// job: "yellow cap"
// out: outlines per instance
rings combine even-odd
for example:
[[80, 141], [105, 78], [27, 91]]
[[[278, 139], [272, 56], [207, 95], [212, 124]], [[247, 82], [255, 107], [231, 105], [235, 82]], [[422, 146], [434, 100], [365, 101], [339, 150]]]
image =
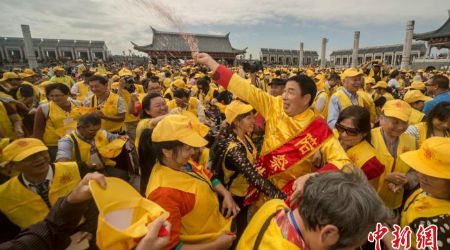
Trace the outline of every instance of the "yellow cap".
[[108, 76], [104, 73], [100, 72], [97, 72], [93, 74], [97, 76], [107, 77]]
[[309, 69], [307, 69], [306, 72], [305, 72], [308, 77], [313, 78], [315, 74], [314, 71], [313, 71]]
[[111, 159], [116, 157], [121, 153], [122, 149], [126, 142], [126, 140], [119, 138], [110, 142], [104, 146], [98, 148], [99, 153], [104, 157]]
[[424, 70], [422, 69], [418, 69], [418, 71], [416, 72], [420, 73], [424, 73]]
[[84, 60], [80, 59], [75, 60], [79, 63], [83, 63], [83, 61]]
[[426, 90], [426, 87], [424, 82], [420, 81], [413, 81], [410, 86], [405, 88], [406, 89], [424, 90]]
[[122, 68], [118, 73], [120, 77], [125, 76], [131, 76], [133, 75], [131, 71], [130, 70], [126, 68]]
[[32, 76], [36, 74], [33, 69], [27, 68], [25, 69], [24, 69], [23, 73], [28, 74]]
[[407, 164], [418, 172], [426, 175], [438, 178], [446, 179], [450, 179], [450, 157], [447, 155], [450, 151], [450, 138], [438, 137], [432, 137], [425, 140], [422, 144], [418, 150], [412, 151], [407, 152], [400, 155], [400, 158]]
[[133, 72], [138, 73], [142, 72], [141, 71], [141, 69], [139, 68], [135, 68], [134, 67]]
[[169, 115], [162, 119], [157, 125], [153, 131], [152, 136], [152, 141], [156, 142], [175, 141], [179, 141], [190, 146], [195, 147], [201, 147], [206, 146], [208, 142], [203, 138], [208, 131], [207, 127], [199, 122], [194, 121], [186, 116], [177, 114], [175, 115]]
[[346, 69], [341, 75], [341, 78], [342, 80], [348, 77], [362, 76], [363, 74], [363, 72], [355, 68], [350, 68]]
[[33, 76], [32, 74], [22, 73], [20, 73], [18, 74], [21, 79]]
[[232, 101], [229, 105], [228, 104], [225, 110], [226, 122], [230, 124], [234, 121], [237, 116], [250, 112], [253, 108], [252, 106], [244, 103], [238, 100], [234, 100], [236, 101]]
[[5, 81], [9, 79], [18, 79], [19, 77], [16, 73], [12, 72], [6, 72], [2, 75], [4, 76], [0, 79], [0, 81]]
[[372, 77], [366, 77], [364, 81], [364, 83], [369, 84], [375, 84], [376, 82], [374, 78]]
[[378, 81], [375, 85], [371, 87], [372, 89], [381, 88], [386, 89], [388, 87], [386, 82], [384, 81]]
[[55, 66], [54, 68], [53, 66], [53, 71], [64, 71], [64, 68], [63, 68], [59, 66]]
[[383, 107], [382, 110], [385, 116], [389, 117], [393, 117], [401, 120], [405, 122], [409, 120], [412, 110], [411, 106], [406, 102], [402, 100], [396, 100], [391, 100], [386, 102]]
[[17, 162], [22, 160], [36, 153], [48, 150], [47, 146], [39, 139], [31, 138], [21, 138], [23, 139], [18, 139], [14, 141], [4, 148], [2, 152], [4, 161], [10, 162], [11, 161]]
[[403, 99], [406, 102], [410, 104], [419, 101], [424, 101], [424, 102], [432, 100], [433, 98], [426, 96], [419, 90], [409, 90], [405, 95]]
[[175, 87], [183, 89], [185, 88], [185, 83], [182, 79], [178, 79], [174, 81], [173, 84]]
[[116, 81], [121, 78], [120, 77], [119, 75], [113, 75], [112, 77], [113, 81]]
[[159, 217], [168, 218], [170, 214], [157, 204], [143, 197], [128, 183], [118, 178], [112, 177], [106, 177], [107, 188], [103, 189], [96, 181], [92, 180], [89, 183], [91, 192], [99, 211], [97, 234], [97, 244], [101, 250], [112, 249], [133, 249], [137, 244], [140, 238], [144, 236], [148, 233], [147, 225]]

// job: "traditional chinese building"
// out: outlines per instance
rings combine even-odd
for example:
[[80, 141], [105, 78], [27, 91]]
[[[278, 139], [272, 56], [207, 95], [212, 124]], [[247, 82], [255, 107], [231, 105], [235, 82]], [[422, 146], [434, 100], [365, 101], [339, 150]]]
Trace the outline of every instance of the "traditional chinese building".
[[[146, 53], [153, 59], [168, 61], [174, 59], [189, 59], [191, 56], [191, 51], [189, 46], [180, 34], [175, 32], [168, 32], [156, 30], [155, 28], [151, 27], [153, 34], [152, 44], [141, 46], [131, 42], [133, 45], [135, 50]], [[215, 60], [223, 60], [230, 64], [234, 63], [236, 56], [245, 54], [247, 49], [236, 49], [232, 47], [229, 38], [230, 33], [228, 33], [224, 35], [194, 34], [190, 34], [197, 42], [199, 51], [209, 53]]]
[[[264, 64], [279, 65], [294, 65], [299, 66], [299, 59], [300, 51], [298, 50], [283, 49], [265, 48], [261, 48], [260, 54], [261, 60]], [[316, 65], [319, 57], [317, 51], [305, 50], [303, 54], [303, 65]]]
[[449, 16], [447, 20], [441, 27], [436, 30], [428, 32], [416, 34], [413, 35], [413, 39], [418, 40], [426, 41], [427, 43], [427, 48], [426, 52], [425, 57], [429, 57], [430, 56], [430, 52], [432, 47], [435, 47], [439, 49], [444, 48], [450, 49], [450, 10], [449, 12]]

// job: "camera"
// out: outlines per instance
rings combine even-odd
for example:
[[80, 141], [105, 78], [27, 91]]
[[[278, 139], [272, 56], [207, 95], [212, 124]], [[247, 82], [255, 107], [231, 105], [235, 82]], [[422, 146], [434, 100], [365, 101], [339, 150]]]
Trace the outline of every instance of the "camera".
[[263, 70], [263, 66], [261, 62], [244, 62], [243, 65], [243, 70], [247, 73], [255, 73], [259, 71], [259, 70]]

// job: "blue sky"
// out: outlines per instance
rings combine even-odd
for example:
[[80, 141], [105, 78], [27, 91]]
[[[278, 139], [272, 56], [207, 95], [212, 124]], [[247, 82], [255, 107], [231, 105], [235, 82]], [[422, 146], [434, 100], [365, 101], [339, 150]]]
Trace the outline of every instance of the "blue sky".
[[308, 0], [146, 0], [70, 0], [62, 2], [58, 0], [39, 0], [29, 1], [1, 0], [0, 5], [2, 12], [0, 19], [0, 36], [21, 36], [20, 24], [29, 24], [33, 37], [76, 39], [105, 40], [113, 54], [119, 54], [132, 48], [130, 40], [142, 46], [151, 42], [152, 35], [149, 25], [153, 26], [159, 30], [176, 31], [177, 27], [161, 14], [158, 8], [168, 12], [188, 32], [214, 34], [225, 34], [230, 31], [230, 39], [233, 46], [240, 49], [248, 47], [248, 52], [257, 58], [261, 47], [274, 48], [297, 49], [301, 40], [307, 50], [317, 50], [320, 54], [321, 38], [328, 37], [327, 56], [332, 50], [351, 48], [353, 43], [353, 32], [357, 30], [361, 31], [360, 47], [400, 43], [404, 41], [405, 27], [408, 20], [415, 20], [415, 32], [420, 33], [437, 29], [447, 20], [450, 1], [446, 0], [425, 1], [421, 0], [347, 0], [343, 1], [327, 0], [314, 1]]

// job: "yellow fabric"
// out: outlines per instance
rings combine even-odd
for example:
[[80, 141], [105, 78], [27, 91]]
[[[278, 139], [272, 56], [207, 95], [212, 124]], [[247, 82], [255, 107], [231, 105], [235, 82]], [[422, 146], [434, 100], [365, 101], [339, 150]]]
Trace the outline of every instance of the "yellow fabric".
[[198, 165], [204, 166], [208, 166], [207, 165], [209, 161], [209, 156], [210, 152], [209, 148], [208, 148], [205, 147], [201, 149], [202, 151], [200, 155], [199, 162], [198, 160]]
[[361, 76], [363, 75], [363, 72], [355, 68], [350, 68], [346, 69], [341, 75], [341, 78], [342, 80], [348, 77]]
[[[6, 215], [11, 222], [19, 226], [22, 230], [31, 225], [43, 220], [49, 211], [48, 207], [42, 198], [37, 194], [25, 187], [20, 181], [17, 175], [5, 183], [0, 186], [0, 197], [2, 197], [2, 201], [0, 204], [0, 209], [2, 213]], [[51, 205], [54, 205], [57, 199], [68, 194], [76, 187], [80, 180], [78, 165], [74, 162], [59, 162], [55, 164], [54, 177], [49, 192], [49, 200]]]
[[[33, 98], [36, 100], [40, 100], [40, 92], [38, 88], [38, 87], [27, 81], [23, 81], [22, 84], [23, 85], [27, 85], [33, 88]], [[20, 91], [17, 91], [17, 100], [23, 102], [25, 98], [21, 95]], [[32, 106], [32, 103], [29, 105]]]
[[4, 134], [5, 137], [13, 139], [16, 139], [16, 133], [15, 135], [13, 124], [9, 118], [5, 107], [4, 106], [2, 102], [0, 102], [0, 129]]
[[[100, 109], [104, 115], [109, 116], [114, 116], [118, 115], [118, 105], [119, 95], [118, 95], [114, 93], [110, 92], [108, 98], [100, 108]], [[124, 125], [124, 123], [122, 122], [118, 122], [106, 120], [102, 119], [102, 128], [108, 131], [109, 132], [117, 132], [122, 130]], [[91, 106], [97, 108], [97, 98], [94, 94], [91, 100]]]
[[[265, 203], [256, 213], [251, 220], [244, 232], [237, 245], [236, 250], [248, 250], [253, 249], [256, 239], [263, 225], [267, 218], [277, 211], [281, 209], [286, 209], [287, 205], [281, 200], [277, 199], [273, 199]], [[258, 249], [265, 250], [301, 250], [298, 246], [292, 243], [285, 239], [280, 229], [277, 225], [273, 218], [263, 236], [260, 244]]]
[[136, 130], [136, 136], [135, 145], [136, 149], [138, 149], [138, 145], [139, 143], [140, 137], [144, 129], [149, 128], [151, 128], [151, 123], [153, 119], [154, 118], [144, 118], [146, 119], [142, 119], [138, 122]]
[[[335, 92], [337, 93], [333, 94], [338, 98], [339, 103], [341, 106], [341, 110], [343, 110], [348, 107], [352, 105], [353, 105], [350, 99], [345, 92], [341, 89]], [[358, 105], [362, 107], [364, 107], [364, 101], [362, 96], [357, 92], [358, 98]]]
[[76, 83], [78, 87], [78, 97], [77, 95], [76, 100], [82, 102], [84, 101], [87, 96], [88, 98], [89, 87], [85, 83], [84, 81], [80, 81]]
[[237, 116], [250, 112], [253, 108], [252, 106], [244, 103], [238, 100], [234, 101], [233, 101], [228, 105], [227, 105], [225, 110], [226, 122], [230, 124], [234, 121]]
[[[228, 89], [233, 95], [242, 99], [254, 107], [265, 119], [265, 135], [261, 155], [265, 155], [280, 147], [301, 133], [316, 117], [313, 110], [309, 109], [305, 110], [304, 112], [293, 117], [288, 116], [284, 111], [283, 106], [283, 102], [281, 96], [277, 97], [272, 96], [258, 88], [252, 85], [246, 80], [234, 74], [229, 82]], [[327, 162], [332, 164], [339, 168], [350, 163], [350, 161], [336, 138], [330, 137], [321, 146], [320, 151], [323, 157]], [[291, 167], [287, 170], [280, 173], [269, 178], [278, 188], [282, 188], [290, 181], [298, 177], [311, 172], [312, 161], [312, 157], [309, 157]]]
[[66, 76], [57, 77], [55, 74], [49, 81], [53, 82], [54, 83], [62, 83], [66, 85], [70, 89], [72, 86], [71, 80], [70, 76], [64, 75]]
[[[330, 100], [329, 96], [325, 90], [320, 90], [316, 96], [312, 105], [313, 108], [316, 115], [320, 115], [325, 121], [327, 118], [328, 112], [329, 98]], [[323, 109], [321, 112], [318, 111], [316, 107], [316, 102], [321, 96], [325, 97], [325, 101]]]
[[[437, 199], [432, 197], [428, 195], [420, 188], [413, 193], [407, 200], [405, 204], [405, 210], [403, 210], [401, 218], [401, 227], [412, 226], [413, 222], [417, 219], [422, 218], [428, 218], [435, 217], [441, 215], [448, 215], [450, 212], [450, 201], [442, 199]], [[415, 234], [418, 232], [413, 232], [411, 235], [411, 244], [413, 250], [416, 246], [416, 241]], [[440, 232], [438, 225], [438, 233]], [[427, 225], [423, 226], [426, 227]]]
[[[191, 112], [192, 113], [197, 117], [198, 117], [198, 104], [197, 99], [193, 97], [189, 97], [189, 105], [188, 103], [187, 111]], [[173, 99], [168, 102], [168, 106], [169, 110], [170, 110], [174, 109], [178, 107], [175, 100]]]
[[412, 108], [409, 104], [402, 100], [396, 100], [388, 100], [383, 106], [382, 110], [381, 110], [384, 114], [385, 116], [392, 117], [399, 119], [405, 122], [409, 120], [411, 113]]
[[385, 165], [385, 169], [384, 173], [380, 177], [378, 187], [378, 193], [388, 208], [393, 209], [399, 208], [402, 202], [403, 193], [403, 189], [396, 193], [392, 192], [388, 187], [388, 183], [385, 180], [386, 174], [391, 172], [406, 173], [409, 171], [410, 167], [400, 160], [400, 154], [416, 149], [415, 137], [411, 136], [404, 133], [400, 135], [397, 150], [397, 156], [395, 160], [387, 148], [381, 133], [381, 128], [379, 127], [371, 130], [372, 139], [372, 144], [378, 153], [380, 157], [379, 159], [381, 163]]
[[412, 125], [414, 124], [421, 123], [425, 115], [425, 114], [413, 108], [412, 108], [410, 117], [408, 123]]
[[169, 94], [171, 98], [172, 101], [174, 98], [173, 92], [171, 88], [169, 88], [171, 87], [167, 88], [163, 95], [165, 98], [167, 94]]
[[[203, 172], [197, 173], [201, 176], [203, 180], [196, 178], [185, 172], [177, 171], [168, 167], [156, 163], [153, 167], [146, 191], [146, 197], [155, 190], [160, 187], [171, 188], [196, 195], [195, 196], [195, 204], [191, 212], [185, 215], [181, 218], [180, 241], [186, 244], [196, 244], [205, 243], [213, 241], [220, 235], [225, 232], [229, 232], [231, 225], [231, 218], [227, 219], [223, 217], [219, 210], [220, 209], [217, 194], [212, 190], [209, 178]], [[192, 168], [202, 167], [193, 165]]]
[[3, 161], [12, 161], [21, 161], [31, 155], [40, 152], [48, 150], [47, 146], [40, 140], [35, 138], [22, 138], [15, 140], [3, 148], [2, 152], [3, 156], [2, 155]]
[[371, 96], [366, 92], [361, 89], [357, 91], [358, 96], [362, 96], [361, 97], [363, 101], [363, 107], [367, 109], [365, 110], [368, 110], [370, 115], [370, 119], [371, 123], [375, 123], [376, 119], [376, 108], [373, 100]]
[[426, 96], [419, 90], [410, 90], [404, 95], [403, 100], [410, 104], [414, 103], [418, 101], [422, 101], [426, 102], [427, 101], [431, 101], [433, 98]]
[[[119, 93], [119, 95], [123, 98], [125, 105], [126, 110], [128, 110], [128, 105], [131, 98], [131, 93], [124, 89], [121, 89]], [[127, 112], [126, 111], [124, 123], [125, 122], [134, 122], [139, 120], [139, 117], [134, 115]], [[136, 89], [135, 92], [135, 93], [140, 94], [144, 94], [145, 92], [142, 85], [134, 84]]]
[[[242, 173], [239, 173], [234, 179], [230, 185], [229, 183], [230, 177], [236, 172], [228, 169], [225, 164], [225, 158], [229, 150], [230, 150], [238, 145], [232, 141], [229, 145], [226, 151], [224, 159], [222, 161], [222, 168], [224, 172], [224, 179], [225, 183], [229, 186], [229, 190], [233, 195], [242, 197], [246, 195], [249, 184], [248, 182]], [[251, 139], [249, 137], [245, 136], [247, 140], [250, 143], [251, 151], [248, 147], [247, 143], [238, 138], [238, 139], [244, 146], [246, 151], [246, 155], [249, 162], [253, 164], [255, 162], [257, 154], [257, 150]]]
[[[137, 244], [140, 239], [148, 233], [147, 225], [159, 217], [167, 219], [169, 214], [157, 204], [149, 200], [144, 198], [129, 184], [118, 178], [110, 177], [106, 177], [107, 186], [106, 189], [101, 188], [97, 182], [92, 179], [89, 184], [93, 197], [99, 209], [98, 225], [97, 232], [97, 244], [101, 250], [114, 249], [133, 249]], [[129, 217], [128, 225], [123, 229], [123, 222], [117, 217]], [[119, 193], [122, 195], [117, 195]]]
[[46, 124], [44, 133], [43, 138], [44, 143], [49, 146], [57, 146], [59, 139], [66, 134], [72, 132], [76, 127], [76, 122], [81, 115], [81, 114], [77, 106], [72, 102], [70, 102], [71, 107], [71, 111], [67, 112], [60, 107], [52, 101], [48, 103], [49, 107], [49, 112], [48, 116], [46, 120]]
[[347, 154], [350, 159], [357, 167], [362, 168], [362, 167], [366, 162], [372, 158], [377, 156], [377, 152], [372, 145], [370, 145], [365, 139], [358, 144], [352, 147], [346, 151]]
[[169, 89], [172, 81], [170, 78], [166, 78], [165, 80], [164, 78], [163, 85], [166, 89]]
[[214, 91], [218, 89], [216, 88], [211, 87], [212, 84], [211, 83], [208, 91], [209, 92], [205, 94], [202, 92], [198, 93], [198, 99], [203, 102], [204, 101], [208, 101], [208, 102], [212, 100], [214, 98], [213, 94], [214, 96]]
[[[97, 149], [102, 159], [103, 163], [107, 166], [113, 166], [117, 163], [114, 161], [109, 158], [112, 158], [118, 155], [107, 155], [111, 157], [107, 157], [105, 153], [106, 153], [104, 148], [109, 144], [109, 142], [104, 133], [100, 129], [100, 132], [99, 130], [94, 138], [94, 142]], [[81, 161], [82, 161], [87, 164], [90, 164], [90, 155], [91, 145], [83, 140], [79, 138], [75, 132], [72, 132], [71, 135], [73, 135], [78, 144], [80, 153]], [[72, 151], [72, 160], [76, 160], [75, 149], [73, 146]], [[72, 140], [71, 136], [66, 134], [66, 138], [67, 137]]]

